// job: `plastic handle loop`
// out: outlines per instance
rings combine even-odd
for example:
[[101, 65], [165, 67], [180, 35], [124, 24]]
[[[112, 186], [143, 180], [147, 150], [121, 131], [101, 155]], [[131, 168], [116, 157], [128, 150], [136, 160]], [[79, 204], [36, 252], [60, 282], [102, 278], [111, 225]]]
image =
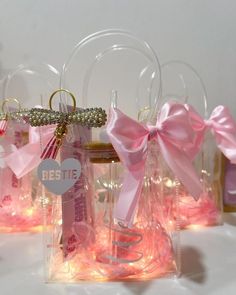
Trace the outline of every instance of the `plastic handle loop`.
[[8, 99], [4, 99], [2, 103], [2, 107], [1, 108], [3, 113], [6, 113], [10, 111], [8, 110], [6, 111], [5, 109], [8, 104], [12, 102], [16, 103], [18, 106], [18, 110], [21, 110], [22, 108], [20, 102], [15, 98], [6, 98]]
[[[57, 80], [59, 80], [59, 72], [56, 68], [49, 64], [45, 63], [41, 62], [43, 63], [27, 64], [21, 64], [19, 65], [5, 77], [3, 89], [3, 97], [7, 97], [10, 96], [9, 93], [14, 78], [21, 73], [27, 73], [31, 78], [34, 74], [34, 79], [40, 79], [44, 82], [45, 88], [46, 90], [47, 88], [50, 92], [54, 89], [59, 87], [58, 82], [54, 85], [51, 80], [51, 76], [50, 75], [50, 80], [48, 74], [50, 74], [56, 77], [57, 75]], [[43, 105], [43, 95], [39, 93], [40, 101], [41, 105]]]
[[52, 109], [52, 101], [54, 96], [58, 93], [64, 92], [70, 95], [72, 99], [73, 103], [73, 107], [72, 112], [76, 111], [76, 101], [75, 97], [69, 90], [63, 89], [59, 89], [55, 91], [51, 94], [51, 95], [49, 99], [49, 107], [51, 111]]
[[[161, 68], [162, 70], [165, 68], [169, 67], [182, 66], [187, 69], [188, 69], [193, 73], [195, 77], [198, 81], [199, 82], [203, 93], [202, 97], [204, 106], [204, 114], [205, 118], [208, 118], [208, 107], [207, 94], [206, 87], [201, 77], [195, 68], [189, 64], [183, 61], [176, 60], [172, 60], [162, 64]], [[189, 91], [187, 83], [186, 83], [184, 75], [182, 74], [180, 69], [176, 68], [175, 69], [177, 74], [181, 82], [182, 82], [183, 88], [185, 92], [185, 96], [184, 103], [187, 103], [189, 99], [188, 91], [189, 93]], [[176, 95], [174, 94], [173, 94], [174, 96]]]
[[[131, 50], [140, 54], [141, 54], [151, 62], [152, 62], [152, 59], [145, 51], [138, 48], [133, 47], [129, 46], [117, 45], [116, 46], [112, 46], [106, 49], [98, 55], [95, 58], [93, 62], [92, 62], [85, 75], [83, 91], [82, 91], [84, 100], [87, 97], [88, 89], [91, 77], [91, 75], [96, 65], [101, 61], [103, 57], [113, 51], [124, 50]], [[151, 82], [151, 86], [149, 90], [150, 91], [149, 96], [149, 107], [150, 105], [150, 99], [152, 87], [153, 82], [152, 84]], [[157, 96], [161, 95], [160, 94], [159, 92]], [[138, 99], [138, 93], [137, 95], [137, 101]], [[140, 82], [140, 78], [139, 76], [139, 80]], [[137, 103], [139, 103], [138, 100]]]

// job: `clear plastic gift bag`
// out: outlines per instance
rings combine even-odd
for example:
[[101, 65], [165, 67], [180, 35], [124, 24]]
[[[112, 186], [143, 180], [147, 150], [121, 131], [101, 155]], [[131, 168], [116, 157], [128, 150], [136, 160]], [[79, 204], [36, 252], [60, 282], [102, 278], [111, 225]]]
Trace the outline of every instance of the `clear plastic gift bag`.
[[[199, 150], [198, 154], [194, 156], [194, 165], [201, 179], [203, 186], [203, 192], [198, 200], [196, 201], [192, 198], [183, 186], [181, 185], [180, 190], [179, 207], [178, 212], [181, 228], [196, 228], [200, 226], [222, 225], [222, 154], [215, 144], [215, 140], [210, 130], [207, 130], [203, 138], [202, 146]], [[208, 113], [207, 94], [205, 86], [201, 78], [195, 69], [191, 66], [181, 61], [171, 61], [162, 65], [162, 99], [165, 101], [172, 100], [176, 100], [186, 104], [190, 104], [201, 114], [203, 118], [207, 120], [209, 115]], [[169, 192], [168, 184], [173, 183], [173, 176], [170, 176], [167, 181], [166, 196], [165, 196], [167, 207], [172, 206], [171, 194]]]
[[[7, 104], [11, 104], [13, 102], [19, 104], [19, 102], [15, 99], [8, 99], [3, 102], [3, 112], [1, 116], [7, 117], [1, 119], [1, 136], [0, 140], [1, 156], [0, 179], [1, 177], [0, 198], [0, 232], [7, 232], [30, 231], [37, 231], [40, 224], [42, 225], [41, 211], [39, 210], [40, 204], [35, 192], [32, 188], [32, 180], [33, 176], [30, 173], [21, 177], [18, 177], [18, 172], [20, 168], [16, 165], [20, 164], [17, 157], [18, 155], [18, 150], [29, 143], [29, 125], [18, 115], [16, 119], [10, 116], [18, 111], [23, 112], [21, 109], [12, 109], [10, 110]], [[16, 174], [12, 171], [17, 171]]]
[[[6, 98], [3, 102], [2, 118], [1, 123], [1, 136], [0, 140], [1, 156], [0, 181], [2, 185], [0, 189], [0, 199], [1, 203], [0, 210], [0, 230], [4, 232], [11, 232], [30, 231], [34, 232], [43, 230], [42, 207], [42, 203], [45, 198], [42, 198], [43, 188], [39, 184], [36, 173], [36, 168], [41, 160], [39, 152], [40, 150], [40, 141], [39, 128], [29, 126], [29, 115], [30, 99], [36, 98], [35, 104], [41, 104], [44, 97], [51, 87], [57, 87], [59, 80], [58, 71], [51, 66], [43, 64], [35, 64], [33, 65], [22, 65], [8, 75], [5, 79], [3, 93]], [[24, 97], [24, 109], [17, 99], [7, 98], [17, 93], [17, 97]], [[15, 81], [21, 81], [20, 87]], [[49, 211], [49, 203], [47, 207]], [[27, 109], [25, 103], [27, 103]]]
[[[114, 280], [144, 280], [164, 276], [175, 275], [179, 273], [179, 243], [178, 232], [174, 223], [170, 226], [168, 219], [163, 213], [162, 160], [155, 142], [148, 143], [146, 160], [144, 166], [144, 177], [140, 179], [139, 192], [139, 200], [131, 215], [129, 224], [117, 219], [116, 210], [124, 183], [126, 170], [109, 138], [107, 125], [94, 128], [85, 123], [89, 115], [98, 112], [95, 118], [103, 117], [100, 113], [103, 109], [110, 117], [109, 108], [117, 106], [126, 113], [133, 117], [138, 125], [138, 119], [144, 123], [152, 120], [152, 114], [156, 112], [156, 102], [159, 95], [160, 77], [158, 60], [148, 44], [125, 32], [119, 31], [104, 31], [90, 36], [80, 42], [74, 49], [70, 58], [64, 66], [61, 83], [62, 87], [70, 90], [77, 95], [77, 113], [89, 112], [87, 116], [79, 121], [74, 117], [78, 125], [74, 124], [68, 125], [68, 132], [57, 155], [57, 170], [64, 170], [65, 162], [71, 161], [71, 166], [67, 166], [68, 170], [73, 170], [73, 165], [77, 165], [75, 169], [76, 180], [67, 191], [54, 191], [53, 204], [51, 219], [51, 231], [45, 235], [47, 281], [76, 282], [83, 280], [101, 281]], [[73, 120], [68, 93], [61, 91], [61, 111]], [[41, 179], [44, 168], [48, 171], [53, 169], [44, 165], [44, 159], [39, 170]], [[50, 149], [43, 147], [43, 155], [49, 155], [55, 148]], [[47, 178], [46, 188], [51, 183]], [[128, 123], [124, 128], [130, 128]]]

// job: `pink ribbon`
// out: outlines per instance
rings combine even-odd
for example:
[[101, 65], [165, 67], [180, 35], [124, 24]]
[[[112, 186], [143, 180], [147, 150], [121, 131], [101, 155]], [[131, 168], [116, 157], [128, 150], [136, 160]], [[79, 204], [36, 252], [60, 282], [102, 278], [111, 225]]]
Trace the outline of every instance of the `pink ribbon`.
[[49, 125], [51, 126], [35, 127], [29, 127], [29, 143], [13, 152], [5, 157], [5, 162], [7, 164], [19, 179], [35, 168], [39, 165], [42, 160], [40, 157], [42, 150], [42, 146], [45, 146], [50, 139], [53, 135], [56, 127], [56, 125]]
[[[218, 147], [221, 151], [232, 163], [236, 164], [236, 124], [234, 120], [227, 107], [221, 105], [216, 107], [213, 111], [209, 119], [205, 121], [194, 109], [194, 108], [189, 105], [185, 105], [186, 109], [189, 111], [189, 115], [191, 120], [193, 129], [197, 135], [197, 140], [195, 144], [196, 148], [199, 150], [202, 143], [204, 139], [204, 134], [207, 128], [211, 130], [211, 131], [214, 136], [216, 143]], [[190, 150], [188, 154], [191, 154]]]
[[161, 153], [169, 167], [179, 179], [186, 187], [191, 195], [197, 199], [202, 191], [202, 186], [197, 175], [192, 166], [191, 161], [183, 151], [184, 147], [194, 141], [194, 133], [189, 120], [188, 112], [184, 106], [180, 104], [166, 103], [162, 108], [157, 120], [156, 125], [152, 126], [142, 124], [130, 118], [116, 108], [111, 108], [109, 120], [107, 126], [107, 133], [117, 153], [127, 170], [115, 211], [115, 218], [130, 226], [132, 222], [141, 192], [143, 179], [145, 172], [145, 164], [147, 156], [148, 146], [148, 141], [154, 140], [158, 143]]

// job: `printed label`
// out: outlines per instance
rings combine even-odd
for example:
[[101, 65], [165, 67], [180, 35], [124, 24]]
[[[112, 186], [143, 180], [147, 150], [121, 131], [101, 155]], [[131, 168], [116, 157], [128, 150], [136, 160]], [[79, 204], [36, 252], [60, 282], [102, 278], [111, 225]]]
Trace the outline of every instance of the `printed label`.
[[[69, 133], [66, 137], [62, 144], [60, 156], [61, 156], [61, 161], [71, 158], [77, 159], [81, 164], [81, 174], [78, 180], [74, 183], [73, 187], [62, 195], [62, 245], [63, 253], [65, 258], [68, 258], [75, 254], [78, 247], [81, 246], [81, 242], [82, 242], [77, 233], [74, 229], [74, 225], [78, 223], [82, 223], [86, 224], [90, 223], [91, 217], [91, 208], [90, 210], [91, 203], [89, 190], [87, 182], [87, 176], [85, 160], [85, 155], [83, 150], [82, 145], [91, 140], [91, 132], [90, 128], [83, 126], [75, 125], [70, 127]], [[67, 106], [69, 112], [72, 110], [71, 106]]]

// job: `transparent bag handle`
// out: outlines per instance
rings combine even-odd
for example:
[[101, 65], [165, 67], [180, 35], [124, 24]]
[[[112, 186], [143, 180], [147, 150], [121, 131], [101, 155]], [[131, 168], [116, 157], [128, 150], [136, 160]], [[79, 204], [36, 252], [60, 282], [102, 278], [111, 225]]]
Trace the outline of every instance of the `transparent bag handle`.
[[187, 75], [183, 73], [183, 71], [187, 71], [189, 73], [193, 74], [193, 79], [198, 82], [199, 88], [198, 86], [198, 90], [202, 99], [202, 101], [204, 108], [204, 117], [208, 119], [208, 108], [207, 93], [205, 85], [201, 77], [194, 67], [187, 63], [183, 61], [175, 60], [174, 60], [164, 63], [161, 67], [163, 75], [162, 77], [164, 77], [164, 73], [170, 69], [176, 74], [176, 78], [178, 78], [182, 85], [184, 91], [184, 95], [180, 95], [177, 93], [168, 93], [168, 89], [166, 95], [165, 93], [165, 89], [163, 89], [163, 83], [162, 86], [162, 91], [163, 95], [161, 100], [165, 100], [169, 98], [176, 98], [184, 103], [185, 103], [189, 102], [190, 96], [190, 86], [186, 80], [187, 76]]
[[[98, 32], [87, 37], [77, 44], [71, 54], [69, 58], [64, 65], [61, 77], [61, 88], [68, 88], [66, 84], [66, 77], [68, 72], [71, 65], [75, 59], [80, 57], [80, 51], [88, 45], [99, 40], [103, 40], [105, 47], [99, 50], [88, 67], [83, 78], [82, 88], [81, 90], [82, 96], [81, 101], [83, 106], [86, 107], [87, 105], [88, 91], [92, 73], [96, 65], [100, 63], [103, 58], [112, 52], [117, 51], [131, 50], [144, 56], [149, 62], [149, 66], [152, 65], [153, 69], [151, 83], [150, 87], [147, 89], [148, 95], [148, 104], [153, 113], [155, 113], [158, 99], [161, 95], [160, 78], [160, 65], [158, 60], [154, 51], [147, 42], [140, 40], [128, 32], [120, 30], [107, 30]], [[136, 91], [136, 105], [140, 106], [140, 97], [138, 93], [140, 85]], [[115, 41], [109, 42], [110, 37], [115, 39]], [[154, 79], [156, 79], [156, 87], [154, 87]], [[120, 41], [119, 38], [124, 38], [125, 39]], [[112, 87], [111, 91], [114, 89]]]
[[[3, 98], [7, 98], [11, 96], [11, 91], [16, 89], [13, 89], [13, 82], [15, 78], [19, 75], [24, 74], [30, 75], [27, 77], [34, 77], [33, 79], [35, 82], [40, 80], [43, 82], [43, 86], [40, 90], [41, 93], [37, 93], [37, 94], [38, 98], [37, 102], [35, 101], [34, 105], [39, 103], [45, 107], [48, 105], [44, 105], [44, 101], [47, 102], [49, 96], [54, 90], [58, 88], [59, 84], [59, 79], [60, 75], [58, 70], [50, 64], [44, 63], [31, 63], [27, 64], [21, 64], [19, 65], [5, 77], [3, 85]], [[29, 88], [30, 83], [26, 83], [26, 89]], [[30, 101], [32, 99], [37, 99], [37, 97], [30, 97]], [[20, 98], [25, 100], [25, 96]], [[20, 93], [17, 97], [21, 96]]]
[[[109, 53], [110, 51], [117, 50], [132, 50], [144, 55], [149, 58], [149, 57], [145, 52], [134, 47], [124, 46], [120, 46], [122, 45], [119, 46], [107, 48], [104, 52], [101, 52], [99, 56], [97, 56], [92, 64], [88, 70], [85, 77], [85, 81], [82, 93], [83, 93], [83, 97], [85, 97], [86, 99], [87, 96], [89, 85], [91, 74], [92, 71], [96, 64], [102, 59], [104, 55]], [[149, 107], [151, 110], [152, 104], [152, 97], [153, 85], [153, 81], [155, 77], [155, 72], [151, 75], [153, 75], [153, 77], [151, 81], [150, 86], [147, 90], [148, 94], [148, 106], [145, 107]], [[140, 90], [139, 92], [140, 85], [141, 83], [138, 84], [136, 91], [136, 103], [139, 108], [140, 109], [141, 109], [140, 104], [140, 99], [141, 101], [140, 94]], [[139, 77], [139, 81], [141, 81], [141, 74]], [[116, 95], [118, 96], [118, 92]]]

